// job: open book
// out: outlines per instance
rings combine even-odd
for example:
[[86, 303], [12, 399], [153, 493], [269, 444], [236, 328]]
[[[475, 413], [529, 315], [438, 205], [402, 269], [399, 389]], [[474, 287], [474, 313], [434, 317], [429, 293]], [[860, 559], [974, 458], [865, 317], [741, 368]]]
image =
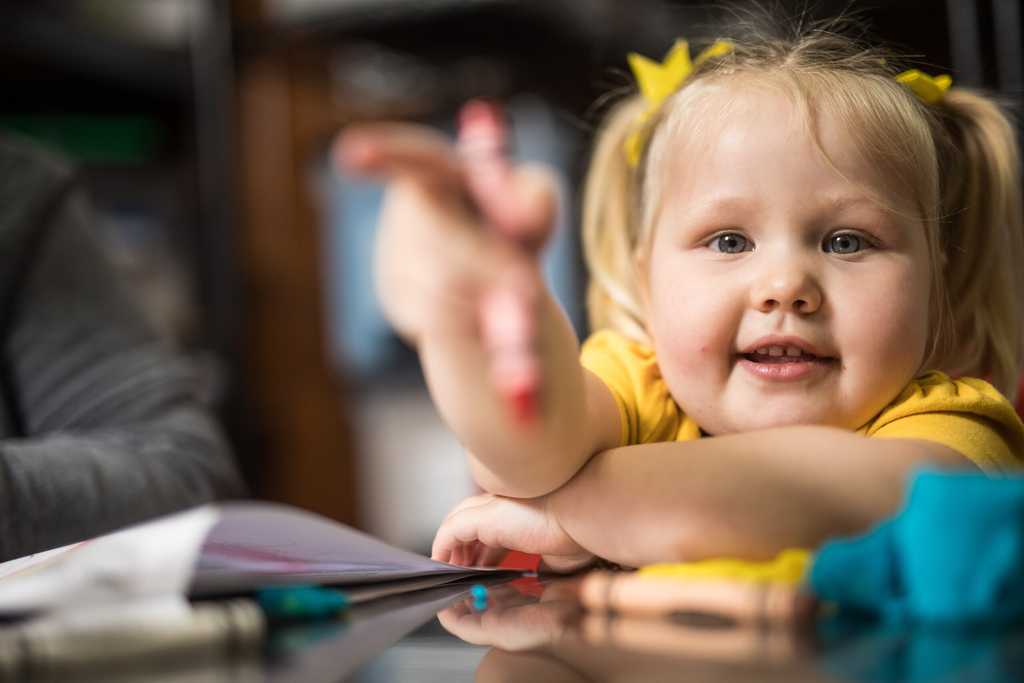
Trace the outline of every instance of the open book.
[[286, 505], [261, 502], [232, 502], [205, 506], [138, 525], [97, 538], [0, 564], [0, 614], [20, 614], [46, 610], [68, 604], [99, 603], [122, 599], [175, 594], [202, 597], [243, 593], [271, 585], [319, 584], [343, 587], [353, 602], [440, 585], [468, 578], [493, 578], [503, 570], [465, 568], [442, 563], [397, 548], [327, 518]]
[[278, 504], [246, 502], [221, 505], [220, 518], [203, 543], [190, 588], [190, 595], [203, 596], [245, 591], [268, 585], [293, 584], [344, 585], [354, 598], [369, 594], [380, 595], [385, 583], [403, 582], [412, 589], [431, 587], [470, 577], [493, 574], [496, 570], [459, 567], [435, 561], [417, 554], [396, 548], [370, 536], [313, 513]]

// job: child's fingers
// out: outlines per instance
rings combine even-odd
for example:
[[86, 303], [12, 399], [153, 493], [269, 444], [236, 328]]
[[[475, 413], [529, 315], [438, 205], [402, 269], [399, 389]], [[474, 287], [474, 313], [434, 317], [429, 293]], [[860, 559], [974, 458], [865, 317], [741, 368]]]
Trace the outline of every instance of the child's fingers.
[[[389, 320], [404, 337], [417, 343], [425, 335], [439, 338], [453, 334], [466, 338], [475, 337], [480, 344], [479, 297], [505, 279], [508, 272], [538, 271], [530, 256], [492, 234], [480, 231], [478, 226], [465, 212], [442, 207], [436, 211], [429, 189], [421, 189], [413, 183], [396, 183], [382, 219], [385, 223], [377, 238], [374, 274], [376, 291]], [[530, 275], [541, 287], [540, 272]]]
[[450, 524], [447, 519], [441, 526], [436, 534], [432, 545], [431, 554], [431, 558], [436, 561], [445, 562], [452, 564], [457, 564], [457, 559], [461, 559], [461, 551], [462, 543], [451, 533]]
[[508, 136], [507, 127], [501, 109], [492, 103], [481, 101], [471, 101], [465, 105], [460, 113], [459, 152], [465, 163], [467, 176], [466, 182], [471, 198], [480, 210], [487, 222], [494, 226], [503, 236], [530, 250], [538, 250], [547, 238], [553, 224], [557, 205], [556, 184], [550, 172], [541, 166], [514, 165], [509, 162], [506, 149]]
[[531, 252], [538, 252], [550, 235], [553, 228], [557, 207], [557, 193], [556, 184], [550, 172], [542, 166], [524, 164], [510, 167], [507, 174], [501, 175], [472, 173], [472, 167], [466, 181], [473, 200], [487, 221], [505, 237], [514, 241]]
[[483, 546], [477, 541], [469, 541], [471, 542], [460, 543], [456, 545], [452, 552], [449, 563], [454, 565], [471, 567], [476, 565], [478, 557]]
[[503, 159], [470, 154], [460, 158], [451, 144], [442, 134], [427, 127], [401, 123], [375, 123], [352, 126], [340, 135], [333, 146], [333, 157], [340, 166], [358, 174], [379, 178], [409, 177], [426, 186], [468, 192], [488, 223], [493, 225], [507, 237], [530, 249], [538, 249], [547, 238], [552, 226], [557, 206], [557, 186], [549, 171], [540, 166], [511, 166]]
[[467, 557], [469, 554], [469, 544], [459, 543], [453, 548], [449, 562], [459, 566], [467, 566]]
[[432, 553], [432, 559], [457, 566], [476, 567], [493, 567], [498, 565], [504, 558], [508, 551], [499, 547], [491, 547], [477, 541], [466, 543], [456, 543], [451, 549], [446, 558], [444, 551]]
[[489, 493], [465, 498], [445, 517], [435, 538], [432, 548], [431, 556], [433, 560], [459, 565], [465, 565], [469, 552], [468, 546], [476, 542], [474, 538], [468, 541], [458, 541], [445, 537], [444, 542], [438, 543], [442, 536], [441, 533], [446, 527], [450, 518], [460, 511], [486, 504], [492, 497]]
[[[465, 544], [477, 541], [487, 544], [487, 539], [480, 538], [480, 532], [486, 532], [492, 522], [493, 499], [485, 504], [465, 507], [454, 511], [444, 521], [436, 534], [432, 549], [432, 558], [451, 557]], [[499, 545], [494, 542], [489, 545]]]
[[484, 547], [479, 541], [474, 541], [464, 545], [464, 554], [462, 560], [462, 565], [472, 567], [477, 566], [479, 558]]
[[502, 548], [492, 548], [478, 541], [473, 541], [465, 543], [459, 543], [454, 546], [447, 560], [441, 560], [457, 566], [476, 567], [487, 567], [496, 565], [503, 558], [507, 551]]
[[354, 126], [343, 132], [336, 141], [332, 150], [335, 161], [344, 168], [359, 174], [378, 178], [411, 177], [425, 185], [462, 190], [464, 179], [462, 164], [449, 141], [441, 134], [427, 127], [400, 123], [377, 123]]
[[546, 168], [535, 165], [524, 164], [513, 167], [505, 183], [489, 185], [469, 185], [474, 198], [485, 210], [485, 214], [501, 233], [531, 251], [539, 251], [549, 237], [553, 229], [558, 204], [557, 187], [551, 172]]
[[452, 517], [488, 504], [495, 498], [490, 494], [482, 494], [465, 498], [447, 514], [436, 535], [432, 546], [431, 557], [435, 560], [463, 566], [469, 566], [470, 553], [467, 547], [471, 544], [477, 546], [476, 551], [472, 558], [474, 563], [486, 547], [472, 535], [463, 540], [452, 537], [447, 531]]

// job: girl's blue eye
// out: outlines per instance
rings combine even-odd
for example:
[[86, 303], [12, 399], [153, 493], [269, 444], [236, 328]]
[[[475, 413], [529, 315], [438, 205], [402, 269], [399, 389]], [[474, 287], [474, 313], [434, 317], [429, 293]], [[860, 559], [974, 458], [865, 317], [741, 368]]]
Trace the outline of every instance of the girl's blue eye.
[[737, 233], [724, 233], [713, 238], [709, 244], [713, 251], [730, 254], [739, 253], [748, 250], [748, 240], [743, 236]]
[[826, 253], [847, 254], [851, 254], [859, 252], [866, 246], [863, 239], [856, 234], [848, 233], [838, 233], [826, 238], [822, 248]]

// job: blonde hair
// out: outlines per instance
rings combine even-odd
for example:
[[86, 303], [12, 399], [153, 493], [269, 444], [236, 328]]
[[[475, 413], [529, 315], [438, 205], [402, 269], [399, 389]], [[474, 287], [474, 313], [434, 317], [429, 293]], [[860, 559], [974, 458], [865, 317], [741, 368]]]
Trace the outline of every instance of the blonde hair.
[[783, 87], [803, 110], [820, 151], [813, 113], [823, 109], [839, 117], [869, 160], [883, 169], [904, 197], [912, 198], [916, 216], [925, 227], [932, 272], [930, 309], [932, 340], [922, 368], [987, 378], [1013, 401], [1021, 368], [1024, 312], [1024, 221], [1022, 214], [1020, 159], [1013, 127], [999, 104], [977, 92], [955, 87], [937, 104], [926, 104], [893, 78], [900, 71], [892, 55], [842, 35], [834, 22], [785, 37], [766, 35], [762, 29], [746, 25], [739, 35], [726, 37], [736, 45], [732, 53], [704, 62], [644, 125], [647, 145], [638, 167], [628, 165], [623, 142], [635, 130], [645, 105], [638, 94], [626, 97], [613, 108], [600, 130], [583, 192], [583, 249], [591, 277], [586, 299], [591, 330], [609, 328], [649, 345], [641, 300], [642, 277], [635, 257], [648, 242], [668, 143], [683, 132], [698, 136], [700, 91], [741, 80]]

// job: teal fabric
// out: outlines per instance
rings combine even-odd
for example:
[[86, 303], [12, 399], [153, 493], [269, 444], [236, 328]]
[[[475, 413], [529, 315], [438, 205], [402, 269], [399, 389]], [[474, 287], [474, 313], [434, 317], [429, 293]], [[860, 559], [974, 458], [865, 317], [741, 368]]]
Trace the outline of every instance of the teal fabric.
[[862, 537], [827, 542], [817, 554], [810, 573], [810, 587], [819, 598], [837, 603], [840, 607], [870, 613], [890, 623], [980, 624], [1006, 624], [1024, 620], [1024, 476], [992, 478], [980, 473], [951, 473], [921, 472], [912, 479], [906, 504], [898, 514]]

